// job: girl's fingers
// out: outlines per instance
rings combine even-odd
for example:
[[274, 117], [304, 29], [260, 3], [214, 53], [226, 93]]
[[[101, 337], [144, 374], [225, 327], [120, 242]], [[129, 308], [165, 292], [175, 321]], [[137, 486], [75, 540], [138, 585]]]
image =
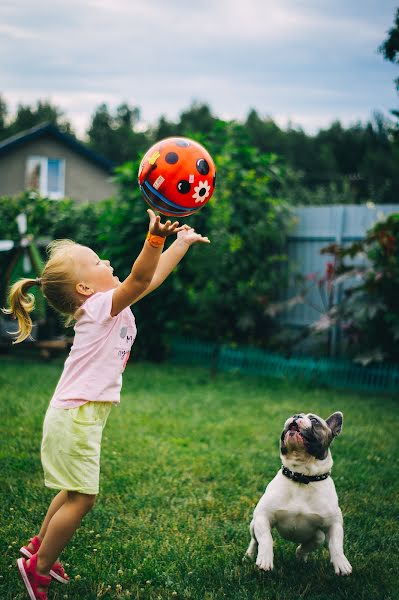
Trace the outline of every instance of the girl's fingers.
[[150, 221], [150, 226], [154, 226], [153, 225], [155, 221], [155, 213], [150, 209], [147, 210], [147, 211]]
[[210, 242], [209, 238], [205, 236], [201, 236], [200, 234], [196, 234], [195, 241], [203, 242], [207, 243], [211, 243]]
[[179, 227], [179, 222], [175, 221], [172, 225], [170, 221], [169, 220], [166, 224], [165, 222], [165, 232], [166, 230], [168, 234], [171, 234], [176, 233], [176, 232], [181, 230], [181, 227]]

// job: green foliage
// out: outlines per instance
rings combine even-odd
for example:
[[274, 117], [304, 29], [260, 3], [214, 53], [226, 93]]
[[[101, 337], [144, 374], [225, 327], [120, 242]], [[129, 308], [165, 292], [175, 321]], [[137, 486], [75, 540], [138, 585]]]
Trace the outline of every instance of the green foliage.
[[73, 131], [69, 122], [65, 119], [64, 114], [58, 107], [54, 106], [47, 101], [38, 100], [35, 106], [19, 104], [14, 117], [8, 125], [6, 122], [7, 112], [7, 107], [2, 97], [0, 95], [0, 140], [14, 135], [31, 128], [44, 122], [50, 122], [57, 125], [63, 131], [73, 135]]
[[[27, 192], [18, 197], [0, 197], [0, 240], [8, 239], [18, 243], [20, 238], [15, 217], [22, 212], [26, 213], [28, 218], [28, 233], [40, 241], [41, 259], [46, 260], [45, 245], [54, 239], [70, 238], [80, 243], [90, 246], [96, 251], [101, 251], [96, 232], [99, 213], [101, 209], [98, 204], [78, 204], [68, 199], [53, 201], [39, 197], [35, 192]], [[62, 319], [48, 306], [46, 324], [41, 326], [39, 337], [45, 337], [59, 335], [65, 332]], [[4, 306], [8, 293], [6, 288], [5, 275], [14, 255], [14, 250], [7, 252], [0, 252], [0, 307]], [[33, 290], [34, 295], [38, 298], [38, 310], [31, 315], [37, 320], [44, 311], [40, 291]], [[36, 276], [37, 272], [25, 273], [20, 264], [15, 266], [13, 276]]]
[[214, 131], [215, 125], [219, 120], [213, 115], [209, 106], [194, 101], [189, 108], [181, 112], [178, 122], [168, 121], [166, 117], [162, 115], [155, 126], [149, 131], [150, 137], [153, 143], [164, 138], [177, 135], [184, 136], [188, 136], [197, 133], [211, 135]]
[[6, 120], [8, 111], [7, 106], [4, 100], [0, 94], [0, 139], [2, 139], [4, 131], [5, 131], [6, 127]]
[[80, 243], [85, 243], [95, 249], [98, 248], [96, 229], [98, 214], [101, 209], [100, 204], [90, 203], [79, 204], [70, 199], [65, 199], [58, 201], [53, 201], [40, 197], [34, 192], [27, 192], [17, 197], [0, 197], [0, 239], [11, 239], [18, 242], [19, 238], [16, 220], [16, 216], [22, 212], [27, 213], [28, 223], [28, 231], [36, 237], [43, 237], [49, 240], [61, 238], [71, 238]]
[[[361, 283], [347, 289], [342, 303], [332, 311], [333, 323], [338, 321], [345, 336], [350, 353], [360, 362], [365, 363], [382, 360], [399, 362], [399, 313], [398, 309], [399, 285], [399, 214], [395, 213], [380, 221], [368, 231], [364, 240], [345, 247], [335, 244], [324, 249], [324, 253], [332, 253], [335, 258], [335, 274], [331, 282], [333, 286], [355, 276], [361, 276]], [[363, 267], [356, 267], [345, 262], [346, 258], [352, 261], [359, 253], [367, 257], [367, 265]]]
[[372, 121], [364, 125], [359, 123], [345, 129], [338, 121], [313, 136], [308, 135], [300, 129], [281, 130], [270, 118], [262, 119], [253, 110], [248, 117], [246, 124], [250, 144], [264, 152], [275, 152], [280, 156], [285, 173], [278, 196], [285, 198], [292, 204], [298, 205], [363, 203], [369, 200], [379, 203], [395, 203], [399, 193], [399, 178], [397, 166], [399, 158], [399, 143], [393, 123], [377, 112]]
[[[318, 321], [285, 340], [282, 332], [281, 337], [282, 347], [286, 349], [307, 338], [316, 340], [327, 333], [326, 345], [331, 354], [335, 345], [334, 341], [341, 341], [341, 353], [364, 365], [375, 362], [399, 363], [399, 313], [397, 303], [399, 295], [399, 213], [393, 213], [376, 223], [367, 233], [364, 239], [345, 246], [334, 243], [322, 248], [321, 253], [331, 255], [333, 259], [326, 263], [325, 273], [320, 276], [315, 273], [297, 277], [297, 294], [286, 301], [268, 304], [267, 311], [272, 317], [299, 304], [309, 303], [309, 293], [313, 288], [318, 290], [322, 315]], [[363, 259], [359, 265], [358, 257]]]
[[[276, 299], [285, 281], [285, 239], [291, 223], [288, 207], [273, 196], [271, 189], [280, 176], [276, 156], [259, 152], [245, 143], [245, 130], [239, 125], [229, 125], [228, 141], [218, 155], [215, 151], [218, 181], [222, 183], [220, 189], [216, 188], [216, 200], [212, 201], [208, 211], [202, 211], [197, 216], [199, 223], [197, 229], [206, 231], [213, 244], [209, 252], [196, 252], [186, 271], [186, 285], [190, 292], [190, 304], [193, 320], [189, 327], [182, 333], [217, 340], [264, 345], [273, 331], [273, 321], [264, 314], [263, 305], [266, 297]], [[194, 287], [191, 282], [198, 283]]]
[[[399, 192], [399, 140], [398, 127], [378, 113], [367, 123], [357, 123], [346, 128], [338, 121], [313, 135], [308, 134], [300, 128], [290, 126], [284, 131], [269, 116], [261, 117], [253, 108], [243, 123], [226, 123], [215, 115], [207, 104], [193, 102], [188, 108], [182, 111], [175, 122], [161, 116], [152, 126], [144, 126], [141, 120], [141, 110], [124, 102], [111, 112], [105, 103], [100, 104], [93, 113], [87, 134], [90, 147], [118, 165], [139, 159], [150, 145], [163, 138], [178, 135], [205, 139], [207, 146], [212, 139], [211, 147], [213, 151], [223, 147], [234, 126], [239, 127], [245, 144], [261, 153], [278, 155], [280, 178], [275, 178], [269, 185], [270, 192], [296, 205], [342, 203], [363, 203], [369, 200], [379, 203], [396, 203]], [[71, 133], [71, 127], [60, 109], [46, 102], [38, 101], [35, 107], [19, 105], [15, 116], [9, 116], [6, 104], [0, 95], [0, 140], [45, 121], [53, 122], [63, 130]]]
[[[264, 314], [264, 299], [277, 299], [285, 281], [285, 239], [291, 223], [289, 208], [270, 192], [281, 176], [276, 155], [259, 152], [245, 143], [245, 131], [241, 125], [217, 122], [217, 133], [207, 138], [206, 145], [216, 161], [218, 183], [215, 195], [204, 209], [187, 220], [188, 224], [211, 239], [211, 246], [193, 246], [185, 260], [159, 289], [134, 307], [140, 333], [136, 346], [136, 353], [156, 359], [164, 356], [168, 334], [178, 332], [184, 335], [194, 335], [204, 339], [265, 346], [275, 326], [273, 320]], [[15, 217], [20, 212], [27, 212], [30, 232], [36, 236], [51, 239], [67, 237], [89, 246], [110, 260], [121, 279], [126, 277], [143, 244], [148, 223], [145, 204], [137, 184], [138, 161], [124, 164], [116, 169], [116, 180], [120, 189], [118, 197], [94, 204], [78, 204], [69, 199], [55, 202], [27, 193], [18, 198], [0, 198], [0, 239], [18, 239]], [[205, 143], [197, 133], [196, 138]]]
[[120, 164], [126, 161], [137, 159], [140, 153], [144, 152], [148, 143], [148, 138], [144, 133], [136, 131], [136, 127], [140, 119], [140, 110], [136, 107], [131, 107], [125, 103], [118, 106], [114, 115], [110, 114], [107, 104], [101, 104], [96, 110], [92, 118], [88, 132], [89, 144], [93, 149], [107, 157], [116, 164]]
[[[397, 8], [395, 14], [394, 25], [388, 32], [388, 36], [379, 49], [385, 59], [399, 66], [399, 8]], [[397, 89], [399, 90], [399, 77], [395, 81]]]
[[[263, 314], [264, 297], [277, 298], [285, 279], [285, 238], [291, 222], [288, 207], [270, 195], [270, 185], [278, 176], [277, 157], [260, 153], [245, 144], [245, 133], [240, 125], [225, 124], [223, 133], [228, 140], [221, 149], [208, 138], [206, 145], [216, 162], [218, 184], [214, 197], [203, 210], [188, 219], [188, 223], [211, 240], [210, 247], [192, 247], [190, 254], [174, 275], [150, 299], [142, 301], [137, 307], [137, 313], [143, 316], [140, 320], [147, 340], [151, 339], [151, 329], [154, 315], [165, 331], [195, 336], [205, 339], [265, 345], [274, 327], [272, 320]], [[122, 166], [117, 172], [121, 195], [103, 241], [111, 254], [118, 246], [119, 260], [121, 264], [135, 240], [141, 240], [143, 202], [137, 189], [137, 164], [131, 163]], [[197, 135], [199, 141], [206, 142]]]

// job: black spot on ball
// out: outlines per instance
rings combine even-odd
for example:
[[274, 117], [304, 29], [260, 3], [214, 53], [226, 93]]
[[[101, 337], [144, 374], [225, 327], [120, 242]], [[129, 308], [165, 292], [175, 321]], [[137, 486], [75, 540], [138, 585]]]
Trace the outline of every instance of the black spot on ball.
[[175, 164], [177, 163], [179, 158], [177, 153], [173, 152], [168, 152], [165, 157], [166, 162], [169, 164]]
[[191, 191], [191, 187], [190, 183], [186, 180], [180, 180], [177, 185], [177, 188], [180, 193], [185, 194]]
[[201, 188], [199, 191], [199, 196], [201, 196], [201, 197], [205, 195], [206, 193], [206, 188]]
[[176, 145], [180, 147], [188, 147], [190, 145], [188, 141], [181, 139], [183, 140], [178, 140], [176, 141]]
[[204, 159], [200, 158], [202, 159], [198, 159], [196, 165], [198, 172], [202, 175], [207, 175], [209, 172], [209, 166], [208, 162]]

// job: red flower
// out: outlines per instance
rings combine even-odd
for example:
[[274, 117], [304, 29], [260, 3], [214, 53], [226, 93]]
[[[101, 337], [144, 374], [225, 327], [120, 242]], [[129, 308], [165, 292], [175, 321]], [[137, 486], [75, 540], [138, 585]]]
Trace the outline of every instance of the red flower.
[[326, 269], [325, 274], [326, 272], [326, 277], [327, 281], [331, 281], [334, 278], [335, 274], [335, 264], [332, 262], [327, 262], [326, 265]]
[[395, 253], [396, 247], [396, 241], [395, 237], [391, 234], [384, 230], [378, 233], [378, 237], [380, 245], [385, 249], [388, 255], [392, 255]]

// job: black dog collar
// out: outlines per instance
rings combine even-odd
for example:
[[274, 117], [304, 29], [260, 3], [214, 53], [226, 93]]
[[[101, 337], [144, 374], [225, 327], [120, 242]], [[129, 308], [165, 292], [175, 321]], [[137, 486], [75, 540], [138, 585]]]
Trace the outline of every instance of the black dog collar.
[[285, 476], [293, 481], [300, 483], [308, 484], [311, 482], [321, 481], [327, 479], [331, 473], [326, 473], [321, 475], [313, 476], [307, 476], [301, 473], [297, 472], [293, 472], [287, 468], [282, 464], [282, 472]]

